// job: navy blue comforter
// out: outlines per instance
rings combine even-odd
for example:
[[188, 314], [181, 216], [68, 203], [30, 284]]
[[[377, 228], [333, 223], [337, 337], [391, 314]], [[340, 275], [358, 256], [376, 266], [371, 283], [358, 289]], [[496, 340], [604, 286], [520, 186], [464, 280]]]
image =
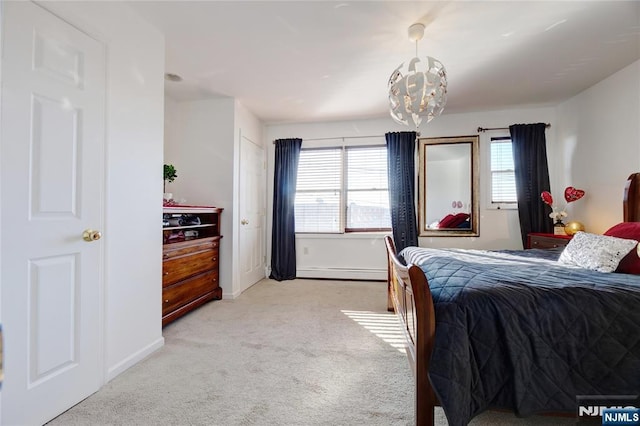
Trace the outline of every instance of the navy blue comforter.
[[510, 251], [443, 250], [408, 247], [400, 253], [406, 262], [420, 266], [426, 274], [434, 300], [436, 320], [436, 339], [429, 370], [429, 377], [451, 426], [465, 425], [477, 414], [490, 407], [512, 409], [519, 417], [545, 411], [576, 411], [576, 395], [640, 395], [640, 276], [615, 273], [603, 273], [560, 265], [556, 262], [559, 252], [547, 250]]

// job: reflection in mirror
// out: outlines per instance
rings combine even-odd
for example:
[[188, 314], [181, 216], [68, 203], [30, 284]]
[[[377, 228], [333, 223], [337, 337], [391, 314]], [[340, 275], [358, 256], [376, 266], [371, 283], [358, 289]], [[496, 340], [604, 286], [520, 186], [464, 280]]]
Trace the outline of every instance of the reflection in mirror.
[[478, 212], [478, 136], [466, 137], [426, 138], [420, 139], [419, 144], [420, 163], [419, 170], [419, 219], [421, 236], [475, 236], [479, 235], [478, 223], [479, 219]]

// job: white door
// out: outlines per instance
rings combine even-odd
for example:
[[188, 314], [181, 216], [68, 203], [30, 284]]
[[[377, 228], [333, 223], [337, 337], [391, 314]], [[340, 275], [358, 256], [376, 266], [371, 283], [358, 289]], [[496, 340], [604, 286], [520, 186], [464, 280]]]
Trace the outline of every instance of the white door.
[[2, 388], [2, 425], [42, 424], [98, 390], [103, 382], [102, 335], [102, 241], [85, 242], [82, 235], [85, 229], [101, 230], [104, 177], [104, 130], [105, 46], [32, 2], [4, 2], [0, 148], [1, 263], [0, 280], [2, 300], [1, 308], [4, 337], [4, 382]]
[[266, 173], [264, 149], [240, 134], [240, 244], [239, 248], [240, 256], [240, 277], [241, 291], [245, 290], [258, 281], [265, 277], [265, 237], [264, 239]]

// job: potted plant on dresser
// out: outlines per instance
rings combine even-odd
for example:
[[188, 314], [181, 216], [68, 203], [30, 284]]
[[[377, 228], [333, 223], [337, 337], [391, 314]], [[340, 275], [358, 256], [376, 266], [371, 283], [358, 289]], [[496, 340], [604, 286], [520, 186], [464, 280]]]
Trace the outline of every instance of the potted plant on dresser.
[[166, 193], [166, 186], [167, 182], [173, 182], [177, 176], [176, 168], [171, 164], [164, 164], [164, 171], [163, 198], [166, 202], [173, 198], [173, 193]]

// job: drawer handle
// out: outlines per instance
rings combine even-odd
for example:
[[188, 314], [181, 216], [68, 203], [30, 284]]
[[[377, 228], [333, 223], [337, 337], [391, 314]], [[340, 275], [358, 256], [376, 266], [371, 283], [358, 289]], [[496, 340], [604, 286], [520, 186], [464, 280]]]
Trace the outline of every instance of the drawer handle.
[[213, 256], [212, 261], [216, 261], [217, 259], [218, 258], [214, 257]]
[[168, 271], [164, 272], [165, 277], [167, 275], [169, 275], [169, 271]]
[[162, 257], [167, 258], [170, 256], [168, 254], [163, 254], [165, 255]]
[[213, 278], [212, 281], [215, 282], [217, 281], [217, 278]]
[[169, 300], [167, 299], [166, 298], [164, 302], [166, 303], [169, 303]]

